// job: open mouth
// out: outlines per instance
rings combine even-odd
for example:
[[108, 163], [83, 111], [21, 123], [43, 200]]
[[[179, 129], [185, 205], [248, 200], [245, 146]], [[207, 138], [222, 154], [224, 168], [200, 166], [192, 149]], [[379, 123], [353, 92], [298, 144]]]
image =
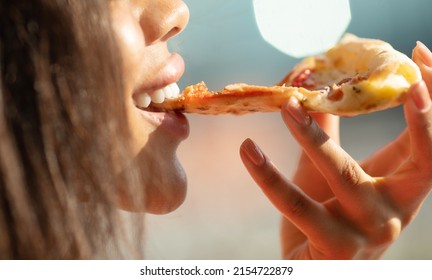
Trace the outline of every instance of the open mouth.
[[137, 109], [141, 111], [143, 116], [154, 126], [158, 128], [158, 131], [169, 132], [165, 135], [170, 135], [179, 140], [183, 140], [187, 138], [189, 134], [189, 126], [188, 121], [183, 114], [175, 110], [160, 108], [162, 106], [155, 106], [168, 100], [178, 99], [181, 94], [178, 86], [175, 82], [162, 88], [149, 93], [142, 92], [134, 94], [133, 98]]
[[153, 104], [159, 104], [163, 103], [167, 99], [176, 99], [181, 95], [180, 89], [177, 83], [172, 83], [162, 88], [149, 93], [146, 92], [137, 94], [134, 97], [135, 105], [139, 108], [145, 111], [152, 112], [166, 112], [166, 109], [156, 108], [151, 105]]

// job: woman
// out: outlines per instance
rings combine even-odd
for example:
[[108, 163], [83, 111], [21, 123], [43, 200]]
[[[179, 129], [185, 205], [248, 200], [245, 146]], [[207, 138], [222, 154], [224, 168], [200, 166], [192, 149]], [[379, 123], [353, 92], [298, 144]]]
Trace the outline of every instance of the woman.
[[[168, 52], [166, 41], [181, 31], [188, 21], [188, 10], [184, 3], [178, 0], [82, 1], [53, 0], [13, 1], [1, 0], [1, 52], [0, 161], [0, 258], [93, 258], [110, 256], [132, 258], [142, 258], [142, 220], [139, 216], [133, 227], [139, 230], [132, 237], [116, 208], [161, 214], [173, 211], [183, 202], [186, 191], [186, 179], [175, 155], [177, 147], [188, 135], [188, 123], [183, 115], [171, 113], [154, 113], [146, 110], [149, 100], [160, 102], [168, 95], [179, 94], [175, 84], [183, 74], [184, 66], [181, 56]], [[246, 141], [241, 149], [242, 158], [252, 175], [287, 219], [283, 225], [283, 248], [285, 257], [320, 258], [375, 258], [396, 239], [401, 230], [415, 215], [431, 184], [428, 161], [432, 156], [431, 131], [420, 129], [431, 125], [430, 99], [423, 83], [412, 88], [405, 106], [409, 129], [401, 139], [411, 138], [411, 145], [399, 140], [363, 165], [364, 170], [323, 133], [316, 123], [320, 123], [331, 137], [338, 132], [337, 121], [326, 115], [318, 115], [315, 123], [295, 100], [291, 100], [283, 112], [284, 120], [306, 152], [294, 182], [305, 188], [305, 193], [279, 176], [276, 170], [251, 141]], [[380, 165], [383, 156], [402, 146], [404, 151], [398, 161], [403, 166], [403, 162], [414, 163], [415, 171]], [[420, 179], [413, 187], [408, 193], [403, 186], [407, 179]], [[319, 169], [327, 180], [303, 180], [311, 174], [317, 174]], [[376, 175], [385, 176], [383, 180], [372, 179]], [[417, 147], [427, 150], [423, 156]]]
[[[188, 10], [183, 1], [76, 1], [26, 0], [10, 1], [1, 0], [1, 77], [0, 150], [0, 258], [83, 258], [106, 257], [105, 247], [108, 241], [117, 257], [141, 257], [142, 244], [122, 243], [127, 235], [117, 208], [155, 213], [166, 213], [178, 207], [185, 198], [186, 180], [175, 154], [178, 144], [187, 137], [189, 128], [185, 117], [178, 114], [152, 113], [138, 109], [135, 104], [145, 95], [151, 98], [162, 98], [167, 85], [174, 86], [184, 71], [184, 64], [181, 57], [168, 51], [166, 41], [184, 29], [189, 17]], [[141, 221], [133, 227], [142, 229]]]

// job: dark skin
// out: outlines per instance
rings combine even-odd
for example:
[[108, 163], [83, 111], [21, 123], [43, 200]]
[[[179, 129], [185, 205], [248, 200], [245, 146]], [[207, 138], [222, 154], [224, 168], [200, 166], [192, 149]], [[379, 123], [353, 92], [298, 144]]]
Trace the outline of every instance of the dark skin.
[[414, 85], [409, 89], [404, 105], [404, 109], [407, 127], [401, 135], [361, 163], [357, 162], [339, 146], [339, 121], [337, 117], [325, 114], [309, 115], [295, 99], [291, 99], [282, 111], [282, 116], [287, 126], [303, 149], [297, 170], [292, 181], [285, 179], [254, 142], [248, 139], [242, 145], [240, 151], [241, 157], [248, 171], [269, 199], [283, 215], [281, 233], [283, 258], [291, 259], [378, 259], [400, 235], [402, 231], [416, 216], [424, 200], [432, 188], [432, 106], [430, 94], [432, 90], [432, 53], [420, 42], [413, 51], [413, 59], [419, 66], [424, 80]]

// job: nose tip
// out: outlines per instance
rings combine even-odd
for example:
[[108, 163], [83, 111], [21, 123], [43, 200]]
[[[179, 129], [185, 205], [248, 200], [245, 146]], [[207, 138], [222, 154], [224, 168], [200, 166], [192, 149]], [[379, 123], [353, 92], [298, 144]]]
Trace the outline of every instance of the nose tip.
[[174, 8], [172, 12], [167, 21], [167, 25], [172, 27], [166, 32], [166, 34], [160, 40], [165, 41], [183, 31], [187, 24], [190, 16], [188, 7], [187, 6], [183, 1], [179, 1], [178, 7]]
[[181, 32], [186, 26], [189, 20], [189, 10], [187, 6], [183, 1], [175, 0], [165, 1], [163, 0], [152, 3], [158, 3], [155, 8], [147, 10], [153, 12], [145, 12], [142, 16], [140, 20], [141, 25], [144, 31], [146, 42], [148, 44], [152, 44], [159, 41], [165, 41]]

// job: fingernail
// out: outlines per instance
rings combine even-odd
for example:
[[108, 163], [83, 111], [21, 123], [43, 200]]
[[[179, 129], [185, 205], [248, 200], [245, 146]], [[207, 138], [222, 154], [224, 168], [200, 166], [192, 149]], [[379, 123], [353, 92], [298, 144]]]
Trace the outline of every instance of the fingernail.
[[422, 43], [423, 42], [417, 41], [417, 44], [418, 54], [421, 61], [425, 66], [432, 67], [432, 55], [431, 51]]
[[290, 98], [286, 105], [286, 109], [290, 115], [296, 122], [298, 124], [301, 126], [307, 126], [311, 124], [311, 118], [309, 114], [304, 109], [296, 97], [290, 97]]
[[250, 160], [254, 165], [259, 166], [263, 165], [265, 162], [265, 158], [261, 150], [255, 143], [255, 142], [248, 138], [243, 143], [241, 147], [241, 148], [245, 153]]
[[420, 81], [420, 82], [414, 85], [412, 90], [412, 94], [410, 95], [415, 106], [419, 111], [425, 111], [429, 109], [431, 105], [431, 99], [428, 91], [424, 81]]

